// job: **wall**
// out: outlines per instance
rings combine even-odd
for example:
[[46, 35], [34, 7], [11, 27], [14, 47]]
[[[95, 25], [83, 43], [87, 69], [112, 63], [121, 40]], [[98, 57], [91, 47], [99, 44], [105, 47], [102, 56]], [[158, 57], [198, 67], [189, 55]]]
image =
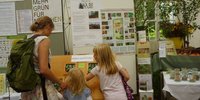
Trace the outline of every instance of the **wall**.
[[[69, 26], [71, 22], [70, 21], [70, 9], [69, 0], [64, 0], [63, 5], [64, 9], [64, 16], [65, 22], [64, 26], [68, 28], [65, 29], [65, 33], [66, 39], [65, 37], [66, 44], [65, 42], [67, 49], [70, 51], [67, 53], [72, 54], [92, 54], [92, 52], [93, 46], [86, 46], [74, 48], [72, 48], [72, 38], [71, 27]], [[124, 67], [128, 69], [131, 78], [128, 82], [128, 83], [134, 90], [134, 94], [138, 93], [137, 92], [136, 74], [136, 61], [135, 54], [120, 54], [122, 55], [117, 55], [117, 57], [120, 62]], [[110, 9], [119, 8], [129, 8], [133, 9], [134, 8], [133, 4], [133, 0], [102, 0], [102, 2], [101, 6], [105, 9], [112, 8]]]

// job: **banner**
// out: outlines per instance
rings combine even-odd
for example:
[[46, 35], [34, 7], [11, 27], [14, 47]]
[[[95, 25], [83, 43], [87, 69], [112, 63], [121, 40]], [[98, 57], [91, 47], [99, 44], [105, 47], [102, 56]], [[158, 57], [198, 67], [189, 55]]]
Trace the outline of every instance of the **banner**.
[[47, 16], [51, 17], [54, 23], [55, 27], [54, 31], [52, 32], [61, 32], [63, 31], [62, 22], [62, 11], [61, 0], [32, 0], [32, 7], [33, 21], [34, 21], [38, 18], [43, 16]]

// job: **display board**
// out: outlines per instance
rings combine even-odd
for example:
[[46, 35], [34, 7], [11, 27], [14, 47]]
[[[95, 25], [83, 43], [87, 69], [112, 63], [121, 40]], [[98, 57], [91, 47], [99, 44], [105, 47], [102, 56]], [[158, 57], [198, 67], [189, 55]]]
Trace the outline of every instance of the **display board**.
[[[101, 9], [96, 9], [92, 10], [96, 16], [95, 12], [98, 12], [98, 18], [94, 19], [90, 17], [91, 19], [90, 21], [89, 19], [89, 15], [91, 11], [87, 13], [84, 14], [86, 16], [82, 17], [78, 16], [79, 14], [83, 15], [83, 13], [84, 12], [78, 13], [77, 12], [75, 17], [83, 18], [77, 21], [79, 21], [87, 18], [87, 20], [82, 21], [78, 24], [82, 24], [89, 20], [89, 21], [86, 26], [85, 23], [82, 27], [86, 29], [85, 27], [88, 27], [87, 31], [90, 28], [89, 22], [99, 22], [100, 20], [101, 37], [98, 38], [106, 39], [101, 42], [111, 43], [109, 44], [114, 44], [113, 49], [113, 50], [118, 51], [120, 51], [115, 53], [120, 53], [121, 50], [121, 54], [117, 54], [118, 61], [119, 60], [129, 71], [130, 77], [131, 75], [131, 80], [128, 82], [130, 86], [134, 89], [134, 94], [138, 93], [137, 92], [136, 70], [136, 64], [135, 53], [128, 53], [126, 52], [129, 51], [134, 52], [135, 50], [135, 40], [134, 33], [135, 29], [132, 26], [135, 20], [133, 17], [134, 17], [134, 8], [133, 1], [131, 0], [101, 0], [99, 5]], [[89, 42], [91, 45], [81, 45], [84, 43], [78, 42], [82, 44], [78, 46], [72, 44], [69, 48], [70, 48], [71, 54], [92, 54], [93, 52], [92, 50], [96, 41], [91, 41]], [[122, 19], [120, 23], [119, 24], [123, 25], [123, 31], [120, 32], [123, 33], [123, 40], [122, 40], [113, 37], [115, 36], [111, 34], [102, 34], [110, 31], [115, 34], [114, 30], [116, 29], [116, 30], [120, 28], [117, 24], [119, 20], [117, 19]], [[74, 15], [71, 15], [74, 13], [68, 13], [71, 12], [70, 2], [66, 2], [66, 6], [64, 10], [66, 19], [70, 19], [66, 21], [66, 23], [70, 22], [71, 23], [75, 20], [71, 20]], [[71, 39], [75, 40], [70, 40], [72, 41], [76, 41], [77, 44], [77, 38], [69, 38], [72, 37], [73, 31], [71, 33], [71, 29], [69, 27], [68, 33], [70, 33], [68, 41]], [[78, 1], [76, 5], [80, 4], [84, 2], [90, 4], [91, 0], [86, 0], [80, 1], [81, 0], [76, 0], [72, 2], [74, 2]], [[99, 29], [90, 29], [92, 32], [99, 32]], [[78, 39], [81, 38], [86, 39], [87, 41], [86, 41], [88, 43], [88, 41], [87, 38], [80, 36], [79, 35]], [[113, 20], [108, 20], [108, 15], [111, 15], [111, 19]], [[86, 33], [80, 32], [81, 35], [84, 35]], [[114, 23], [116, 27], [113, 27]], [[82, 9], [78, 12], [83, 11]], [[74, 26], [72, 24], [72, 27], [76, 27]], [[117, 2], [118, 3], [113, 3], [113, 2]], [[105, 14], [105, 20], [104, 17], [103, 17]], [[65, 1], [69, 1], [71, 0], [67, 0]], [[92, 38], [94, 37], [90, 37], [88, 38]], [[103, 11], [103, 13], [100, 12]], [[129, 16], [124, 16], [127, 15]], [[77, 31], [79, 30], [74, 30]]]
[[[87, 1], [79, 0], [72, 0], [70, 3], [71, 20], [72, 32], [72, 42], [73, 54], [87, 54], [90, 50], [84, 50], [86, 46], [90, 49], [96, 44], [101, 43], [109, 43], [112, 49], [115, 53], [131, 53], [135, 52], [135, 21], [134, 14], [133, 5], [129, 6], [119, 7], [113, 7], [112, 9], [113, 3], [109, 7], [103, 6], [104, 2], [108, 2], [110, 1], [86, 0]], [[127, 1], [126, 3], [130, 2], [130, 4], [133, 4], [133, 1]], [[80, 48], [84, 48], [84, 49], [80, 51], [76, 51]]]
[[[58, 77], [59, 77], [60, 80], [63, 80], [67, 75], [67, 71], [72, 68], [75, 67], [77, 67], [80, 68], [83, 72], [85, 76], [91, 68], [94, 67], [95, 63], [96, 62], [72, 62], [71, 59], [72, 61], [72, 56], [70, 55], [64, 55], [62, 56], [53, 56], [51, 59], [51, 69], [54, 74]], [[95, 100], [103, 100], [103, 95], [100, 90], [100, 85], [99, 81], [97, 77], [94, 78], [87, 82], [88, 87], [91, 89], [92, 93], [92, 99]]]
[[[32, 32], [28, 31], [29, 29], [29, 25], [30, 25], [32, 21], [29, 20], [32, 20], [32, 14], [30, 18], [30, 10], [32, 12], [32, 0], [1, 0], [0, 3], [1, 8], [6, 8], [4, 9], [0, 9], [0, 12], [4, 12], [6, 13], [2, 13], [0, 20], [0, 26], [4, 26], [4, 27], [0, 27], [3, 29], [0, 29], [0, 36], [17, 35], [22, 34], [22, 33], [26, 35], [31, 33]], [[60, 27], [59, 32], [57, 32], [53, 34], [52, 33], [50, 37], [51, 41], [51, 50], [53, 55], [63, 55], [67, 51], [65, 48], [65, 44], [62, 30], [62, 22], [60, 22], [60, 20], [63, 20], [57, 17], [53, 19], [55, 20], [53, 21], [59, 21], [59, 25], [55, 24], [57, 28]], [[9, 21], [10, 22], [4, 22], [7, 20], [1, 19], [6, 17], [6, 19], [12, 19], [7, 21]], [[49, 3], [50, 2], [49, 0], [45, 0], [45, 4]], [[57, 10], [62, 11], [61, 7], [61, 5], [59, 7], [61, 8], [55, 10], [59, 11]], [[43, 1], [41, 0], [36, 0], [38, 5], [38, 2]], [[61, 15], [60, 17], [62, 17], [62, 13], [61, 11], [59, 14], [60, 15]], [[11, 25], [10, 24], [14, 25], [9, 27], [5, 25]], [[53, 9], [52, 8], [51, 4], [48, 5], [51, 6], [49, 9]], [[38, 6], [33, 9], [39, 9]], [[13, 1], [11, 2], [6, 2], [8, 1]], [[20, 26], [19, 25], [24, 25], [22, 26], [18, 27]], [[55, 1], [58, 3], [60, 3], [59, 2]], [[10, 14], [14, 14], [15, 15], [12, 15]], [[26, 14], [23, 13], [27, 12], [26, 13]], [[4, 28], [5, 26], [7, 28]], [[9, 14], [9, 15], [5, 15], [8, 14]], [[20, 18], [18, 17], [21, 16]], [[61, 4], [61, 1], [61, 0], [60, 1]], [[15, 13], [16, 11], [16, 15]], [[9, 17], [10, 16], [12, 17]], [[20, 24], [19, 23], [20, 21]], [[24, 29], [25, 28], [27, 29]]]

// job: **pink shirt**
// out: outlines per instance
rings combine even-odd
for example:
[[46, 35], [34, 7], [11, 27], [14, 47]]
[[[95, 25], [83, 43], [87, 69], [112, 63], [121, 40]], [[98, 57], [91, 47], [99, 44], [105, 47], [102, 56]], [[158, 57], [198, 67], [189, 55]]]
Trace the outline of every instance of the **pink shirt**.
[[[106, 75], [106, 71], [102, 69], [101, 70], [100, 72], [100, 68], [101, 67], [97, 66], [95, 67], [91, 70], [91, 72], [93, 75], [97, 75], [99, 77], [100, 83], [100, 87], [104, 95], [105, 100], [127, 100], [127, 98], [123, 85], [120, 74], [119, 73], [118, 71], [116, 74], [110, 75]], [[116, 62], [118, 69], [121, 70], [123, 68], [121, 64], [118, 62]]]

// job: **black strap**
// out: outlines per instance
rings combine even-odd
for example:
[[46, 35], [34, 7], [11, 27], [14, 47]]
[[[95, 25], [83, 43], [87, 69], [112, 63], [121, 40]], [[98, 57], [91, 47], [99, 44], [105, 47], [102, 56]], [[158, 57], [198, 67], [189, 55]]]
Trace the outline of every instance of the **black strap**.
[[40, 34], [34, 34], [34, 35], [30, 37], [33, 39], [34, 39], [38, 37], [39, 36], [44, 36]]
[[43, 96], [43, 100], [48, 100], [47, 95], [46, 89], [45, 86], [45, 77], [43, 77], [40, 73], [41, 82], [42, 92]]
[[[40, 74], [41, 82], [42, 92], [43, 96], [43, 100], [48, 100], [47, 95], [46, 89], [45, 86], [45, 77]], [[48, 66], [50, 69], [50, 64], [48, 62]]]

